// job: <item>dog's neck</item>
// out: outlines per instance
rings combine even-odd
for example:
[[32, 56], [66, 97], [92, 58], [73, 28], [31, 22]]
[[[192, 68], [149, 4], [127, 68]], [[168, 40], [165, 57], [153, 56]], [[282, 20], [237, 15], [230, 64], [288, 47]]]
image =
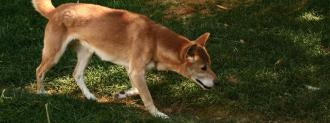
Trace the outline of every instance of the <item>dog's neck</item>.
[[155, 56], [154, 54], [154, 59], [158, 65], [164, 65], [165, 69], [168, 69], [180, 73], [184, 72], [181, 69], [183, 68], [185, 61], [184, 55], [182, 51], [185, 51], [192, 43], [190, 40], [178, 34], [163, 26], [159, 25], [155, 25], [153, 30], [155, 34], [154, 37], [157, 43], [156, 46], [157, 46], [156, 51], [157, 49]]

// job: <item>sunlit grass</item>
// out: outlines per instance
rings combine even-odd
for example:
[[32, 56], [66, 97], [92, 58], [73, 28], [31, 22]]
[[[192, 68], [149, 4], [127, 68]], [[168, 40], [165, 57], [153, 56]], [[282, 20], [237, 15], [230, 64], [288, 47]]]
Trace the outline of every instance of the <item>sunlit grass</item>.
[[308, 12], [304, 12], [299, 18], [299, 20], [304, 21], [308, 21], [306, 22], [313, 21], [319, 21], [325, 18], [321, 15], [316, 14], [316, 12], [314, 11], [310, 11]]
[[[67, 51], [56, 66], [47, 73], [45, 83], [46, 89], [49, 93], [45, 95], [35, 95], [35, 70], [40, 62], [43, 32], [46, 20], [34, 11], [29, 1], [18, 1], [2, 0], [3, 4], [0, 9], [0, 70], [0, 122], [47, 122], [45, 107], [47, 102], [51, 122], [181, 122], [303, 122], [329, 122], [330, 86], [330, 55], [326, 48], [328, 38], [330, 9], [327, 8], [328, 0], [308, 1], [298, 5], [298, 1], [271, 1], [265, 0], [259, 1], [247, 0], [247, 3], [228, 0], [216, 1], [212, 4], [202, 5], [210, 12], [206, 15], [195, 13], [182, 19], [166, 19], [163, 12], [168, 7], [167, 3], [150, 4], [150, 1], [136, 0], [111, 1], [97, 0], [80, 0], [80, 2], [96, 3], [110, 7], [126, 9], [146, 15], [156, 22], [164, 25], [190, 39], [194, 39], [204, 32], [210, 32], [211, 36], [207, 44], [207, 48], [212, 60], [212, 67], [221, 82], [214, 89], [207, 91], [203, 90], [195, 83], [173, 72], [168, 71], [158, 72], [154, 70], [147, 72], [146, 78], [152, 96], [157, 107], [170, 116], [171, 120], [162, 120], [151, 116], [148, 112], [144, 111], [142, 100], [138, 97], [129, 98], [122, 101], [113, 101], [113, 94], [131, 87], [127, 73], [124, 67], [101, 61], [98, 57], [93, 56], [85, 72], [85, 81], [90, 91], [99, 98], [98, 102], [89, 101], [84, 98], [79, 88], [73, 79], [72, 74], [76, 61], [75, 53], [71, 50]], [[229, 11], [222, 11], [215, 5], [226, 2], [234, 5]], [[74, 2], [69, 0], [54, 0], [55, 4]], [[313, 86], [319, 89], [308, 89]]]

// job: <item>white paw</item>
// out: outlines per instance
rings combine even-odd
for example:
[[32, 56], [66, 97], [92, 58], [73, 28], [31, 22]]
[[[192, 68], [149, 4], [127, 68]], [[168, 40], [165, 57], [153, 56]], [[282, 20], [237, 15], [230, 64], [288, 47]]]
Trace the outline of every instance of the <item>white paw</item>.
[[39, 89], [41, 90], [37, 90], [37, 94], [42, 95], [46, 94], [46, 93], [45, 89]]
[[89, 100], [91, 100], [96, 101], [97, 99], [93, 94], [89, 93], [90, 94], [85, 94], [85, 97]]
[[124, 91], [122, 91], [114, 95], [115, 100], [119, 100], [123, 99], [127, 97]]
[[150, 112], [154, 117], [159, 117], [164, 119], [168, 119], [169, 117], [169, 116], [157, 110], [156, 111]]

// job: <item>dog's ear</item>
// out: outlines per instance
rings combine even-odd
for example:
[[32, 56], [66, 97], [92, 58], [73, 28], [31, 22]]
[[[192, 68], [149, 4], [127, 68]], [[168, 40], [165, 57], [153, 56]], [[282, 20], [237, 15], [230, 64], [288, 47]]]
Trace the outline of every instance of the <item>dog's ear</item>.
[[195, 61], [195, 57], [197, 48], [197, 45], [195, 44], [191, 45], [190, 45], [185, 52], [185, 55], [184, 56], [186, 61], [190, 62], [194, 62]]
[[210, 34], [211, 33], [207, 32], [205, 33], [200, 36], [195, 40], [197, 44], [200, 44], [201, 46], [205, 46], [206, 42], [208, 39], [210, 35]]

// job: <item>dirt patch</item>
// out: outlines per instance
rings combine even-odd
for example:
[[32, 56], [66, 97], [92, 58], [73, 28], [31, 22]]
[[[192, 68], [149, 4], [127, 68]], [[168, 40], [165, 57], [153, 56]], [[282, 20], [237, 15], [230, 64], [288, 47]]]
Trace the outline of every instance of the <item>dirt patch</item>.
[[170, 6], [163, 12], [165, 16], [164, 16], [166, 19], [177, 18], [179, 19], [186, 18], [198, 13], [201, 14], [206, 15], [210, 14], [210, 12], [208, 6], [208, 5], [213, 4], [215, 5], [215, 0], [155, 0], [149, 3], [152, 4], [165, 4]]
[[211, 15], [212, 11], [223, 12], [236, 8], [240, 6], [246, 6], [251, 5], [256, 1], [254, 0], [154, 0], [149, 2], [149, 4], [162, 4], [169, 5], [169, 7], [163, 12], [165, 16], [163, 16], [167, 19], [175, 18], [179, 19], [183, 19], [191, 16], [195, 14], [199, 14], [209, 16], [207, 15]]
[[229, 75], [224, 78], [230, 83], [230, 84], [235, 85], [239, 84], [239, 80], [237, 76], [235, 75], [229, 74]]
[[[214, 12], [227, 12], [235, 9], [241, 7], [248, 7], [253, 5], [258, 1], [254, 0], [154, 0], [149, 2], [149, 4], [162, 4], [169, 5], [169, 7], [163, 12], [165, 16], [163, 16], [167, 19], [175, 18], [178, 19], [182, 19], [190, 17], [195, 14], [199, 14], [207, 16], [212, 14]], [[290, 13], [295, 12], [300, 10], [305, 6], [308, 1], [309, 0], [300, 0], [302, 1], [298, 1], [294, 4], [290, 4], [287, 6], [281, 6], [276, 4], [274, 5], [270, 5], [264, 8], [263, 8], [254, 15], [263, 15], [269, 13], [273, 11], [287, 12]]]

